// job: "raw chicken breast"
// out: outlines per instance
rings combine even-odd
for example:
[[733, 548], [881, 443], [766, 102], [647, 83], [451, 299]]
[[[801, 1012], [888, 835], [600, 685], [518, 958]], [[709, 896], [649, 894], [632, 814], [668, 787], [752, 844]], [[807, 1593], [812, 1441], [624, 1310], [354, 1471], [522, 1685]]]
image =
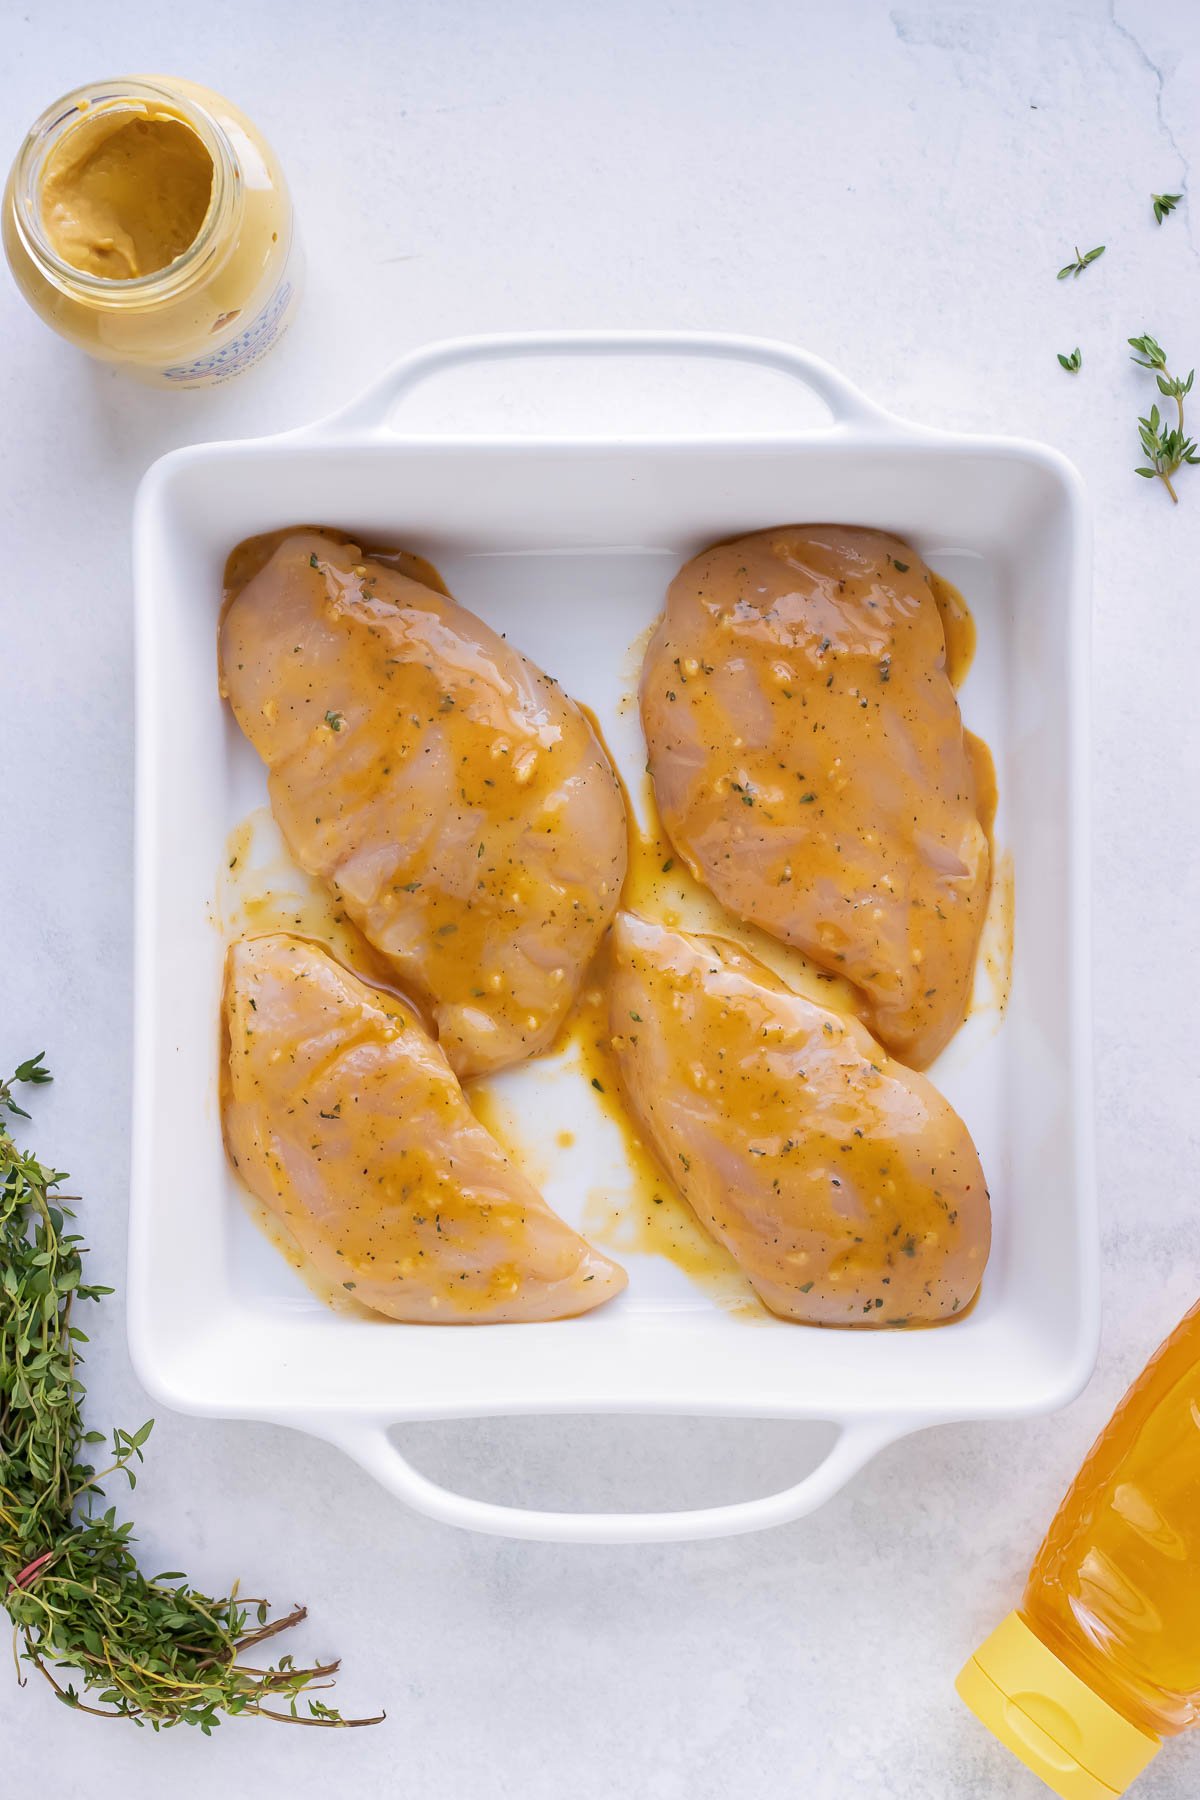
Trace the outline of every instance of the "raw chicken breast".
[[278, 934], [232, 944], [226, 968], [225, 1011], [228, 1056], [222, 1115], [229, 1156], [252, 1192], [282, 1220], [319, 1276], [373, 1310], [404, 1321], [449, 1324], [559, 1319], [591, 1310], [625, 1287], [626, 1275], [556, 1216], [472, 1113], [447, 1060], [410, 1009], [393, 996], [362, 982], [307, 939]]
[[759, 961], [728, 942], [685, 934], [621, 912], [614, 927], [610, 1025], [626, 1097], [669, 1174], [704, 1224], [730, 1250], [769, 1309], [784, 1317], [812, 1324], [889, 1326], [951, 1318], [968, 1304], [978, 1289], [990, 1246], [990, 1203], [976, 1151], [961, 1120], [924, 1077], [890, 1060], [861, 1024], [796, 995]]
[[393, 966], [399, 983], [430, 1004], [444, 1051], [459, 1076], [495, 1070], [549, 1046], [618, 903], [627, 860], [623, 797], [608, 759], [583, 714], [552, 681], [454, 600], [320, 532], [300, 531], [287, 535], [227, 608], [220, 635], [221, 682], [244, 732], [268, 765], [271, 806], [296, 861], [330, 885], [352, 920]]
[[729, 910], [795, 946], [860, 989], [870, 1029], [904, 1062], [924, 1068], [953, 1035], [966, 1011], [989, 886], [989, 849], [978, 811], [974, 772], [946, 662], [943, 627], [924, 563], [901, 539], [868, 529], [810, 526], [760, 532], [708, 550], [680, 570], [644, 662], [641, 705], [658, 808], [675, 847]]

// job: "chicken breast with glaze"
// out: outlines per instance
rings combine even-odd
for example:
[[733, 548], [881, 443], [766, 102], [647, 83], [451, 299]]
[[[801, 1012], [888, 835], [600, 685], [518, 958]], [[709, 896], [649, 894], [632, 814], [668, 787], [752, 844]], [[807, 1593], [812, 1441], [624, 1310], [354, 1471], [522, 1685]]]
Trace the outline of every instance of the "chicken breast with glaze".
[[667, 1172], [705, 1226], [728, 1248], [768, 1308], [785, 1318], [821, 1325], [890, 1326], [951, 1319], [968, 1305], [979, 1286], [990, 1247], [990, 1206], [980, 1162], [964, 1123], [926, 1078], [890, 1059], [861, 1024], [795, 994], [757, 959], [724, 941], [685, 934], [621, 912], [614, 927], [610, 1025], [626, 1098]]
[[500, 1068], [543, 1050], [553, 1039], [619, 900], [627, 854], [624, 803], [614, 771], [585, 717], [548, 677], [457, 602], [327, 534], [302, 530], [288, 535], [230, 603], [220, 633], [220, 683], [244, 732], [268, 765], [271, 806], [296, 861], [331, 887], [354, 923], [388, 960], [400, 984], [429, 1004], [445, 1053], [459, 1076]]
[[894, 1054], [914, 1067], [926, 1067], [954, 1033], [967, 1010], [989, 885], [989, 848], [980, 818], [974, 769], [946, 662], [945, 637], [928, 570], [912, 548], [881, 530], [811, 526], [763, 531], [710, 549], [680, 569], [643, 665], [641, 707], [658, 809], [674, 846], [729, 910], [799, 949], [861, 990], [865, 1021]]
[[626, 1286], [625, 1273], [556, 1216], [473, 1114], [445, 1057], [407, 1005], [349, 973], [315, 943], [283, 933], [234, 943], [228, 952], [224, 1008], [227, 1045], [222, 1117], [228, 1154], [248, 1188], [284, 1223], [319, 1277], [376, 1312], [409, 1322], [457, 1324], [560, 1319], [592, 1310]]

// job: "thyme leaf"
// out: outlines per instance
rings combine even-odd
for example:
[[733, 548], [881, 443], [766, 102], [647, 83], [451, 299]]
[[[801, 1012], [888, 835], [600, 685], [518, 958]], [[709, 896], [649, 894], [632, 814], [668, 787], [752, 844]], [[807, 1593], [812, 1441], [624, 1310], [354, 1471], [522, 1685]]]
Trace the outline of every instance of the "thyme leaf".
[[1070, 277], [1078, 278], [1088, 266], [1104, 254], [1106, 246], [1100, 245], [1081, 255], [1077, 245], [1074, 245], [1074, 260], [1069, 262], [1058, 271], [1057, 278], [1060, 281]]

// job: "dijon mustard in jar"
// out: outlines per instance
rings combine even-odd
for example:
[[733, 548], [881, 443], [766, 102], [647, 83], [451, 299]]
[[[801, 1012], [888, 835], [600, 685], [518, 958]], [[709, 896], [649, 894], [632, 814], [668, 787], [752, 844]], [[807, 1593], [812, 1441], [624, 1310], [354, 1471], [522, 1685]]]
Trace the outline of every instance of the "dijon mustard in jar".
[[146, 77], [111, 81], [76, 90], [48, 108], [32, 127], [12, 167], [3, 203], [3, 242], [18, 286], [35, 311], [60, 334], [99, 360], [118, 364], [158, 385], [192, 387], [220, 383], [256, 363], [279, 338], [295, 306], [299, 277], [299, 257], [288, 190], [273, 151], [250, 121], [232, 104], [207, 88], [175, 78]]

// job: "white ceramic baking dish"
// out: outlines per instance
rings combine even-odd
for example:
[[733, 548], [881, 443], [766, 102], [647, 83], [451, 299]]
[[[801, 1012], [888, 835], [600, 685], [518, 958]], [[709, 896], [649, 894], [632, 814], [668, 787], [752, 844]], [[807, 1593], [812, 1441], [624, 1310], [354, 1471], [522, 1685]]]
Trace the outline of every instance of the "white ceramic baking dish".
[[[1097, 1238], [1092, 1175], [1087, 902], [1088, 527], [1079, 477], [1060, 456], [1035, 444], [927, 431], [882, 412], [815, 356], [769, 341], [683, 334], [562, 334], [443, 342], [405, 359], [349, 409], [314, 427], [266, 439], [185, 448], [154, 464], [139, 491], [135, 524], [138, 666], [136, 1055], [128, 1333], [138, 1374], [154, 1396], [182, 1411], [284, 1422], [338, 1443], [396, 1494], [432, 1517], [480, 1530], [541, 1539], [636, 1542], [744, 1532], [810, 1512], [888, 1441], [932, 1423], [1036, 1414], [1067, 1403], [1090, 1375], [1098, 1333]], [[672, 569], [710, 540], [785, 521], [859, 522], [897, 530], [964, 590], [978, 621], [979, 651], [962, 695], [965, 718], [994, 748], [1002, 800], [996, 834], [1016, 868], [1015, 965], [1005, 1016], [983, 1005], [932, 1072], [973, 1130], [992, 1186], [996, 1242], [975, 1310], [949, 1329], [894, 1333], [816, 1330], [729, 1313], [663, 1258], [632, 1255], [628, 1293], [580, 1321], [454, 1329], [390, 1324], [336, 1314], [315, 1298], [251, 1222], [222, 1151], [217, 1098], [217, 1016], [224, 944], [213, 904], [228, 831], [265, 796], [262, 770], [217, 697], [214, 650], [223, 558], [242, 536], [305, 520], [331, 522], [429, 555], [453, 590], [593, 707], [629, 776], [645, 757], [630, 689], [630, 647], [658, 611]], [[477, 1415], [588, 1412], [749, 1415], [834, 1422], [839, 1431], [824, 1462], [788, 1490], [707, 1511], [630, 1514], [523, 1512], [448, 1491], [413, 1468], [388, 1435], [398, 1422]], [[533, 357], [586, 364], [609, 403], [620, 370], [650, 377], [649, 357], [733, 362], [795, 379], [798, 411], [823, 403], [821, 424], [741, 435], [623, 439], [413, 434], [401, 417], [414, 389], [437, 374], [521, 376]], [[506, 1097], [535, 1133], [565, 1122], [581, 1134], [576, 1153], [547, 1180], [548, 1198], [575, 1223], [597, 1181], [621, 1192], [620, 1146], [558, 1068], [532, 1065], [507, 1078]]]

